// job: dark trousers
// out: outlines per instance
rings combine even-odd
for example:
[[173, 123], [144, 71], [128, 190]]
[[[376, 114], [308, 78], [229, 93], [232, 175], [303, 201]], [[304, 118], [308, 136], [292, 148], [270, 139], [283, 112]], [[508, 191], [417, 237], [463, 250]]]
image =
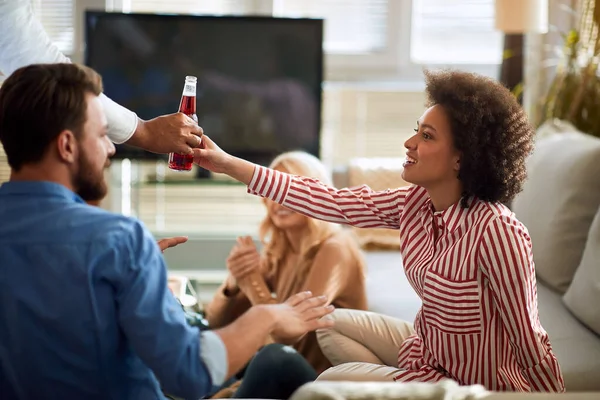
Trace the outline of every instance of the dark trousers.
[[314, 381], [317, 377], [317, 373], [311, 365], [298, 353], [293, 348], [279, 344], [271, 344], [262, 348], [249, 363], [243, 376], [242, 383], [234, 395], [235, 398], [287, 399], [303, 384]]

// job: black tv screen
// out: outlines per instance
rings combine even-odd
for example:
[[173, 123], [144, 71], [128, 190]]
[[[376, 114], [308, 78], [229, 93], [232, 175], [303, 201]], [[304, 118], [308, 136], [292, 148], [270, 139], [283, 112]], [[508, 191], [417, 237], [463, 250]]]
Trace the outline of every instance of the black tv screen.
[[[106, 95], [146, 119], [177, 112], [186, 75], [197, 76], [197, 114], [199, 123], [207, 134], [224, 150], [234, 155], [265, 165], [282, 152], [293, 150], [303, 150], [319, 157], [323, 56], [323, 21], [319, 19], [302, 19], [255, 17], [131, 14], [87, 11], [85, 21], [86, 30], [85, 63], [102, 75]], [[118, 145], [116, 158], [155, 159], [160, 156], [124, 145]]]

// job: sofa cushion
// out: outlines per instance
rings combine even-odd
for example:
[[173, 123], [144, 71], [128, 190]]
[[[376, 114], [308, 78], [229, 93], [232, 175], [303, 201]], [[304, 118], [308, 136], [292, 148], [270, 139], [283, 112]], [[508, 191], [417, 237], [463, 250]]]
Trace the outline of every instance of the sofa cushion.
[[537, 141], [535, 152], [528, 160], [528, 177], [523, 190], [514, 200], [511, 208], [528, 229], [532, 240], [534, 260], [536, 264], [536, 272], [540, 280], [562, 293], [566, 291], [580, 262], [589, 229], [600, 203], [600, 186], [598, 182], [600, 175], [600, 139], [574, 131], [549, 136]]
[[569, 288], [563, 297], [563, 300], [568, 309], [583, 323], [599, 335], [600, 335], [600, 233], [600, 211], [599, 209], [591, 226], [581, 263], [576, 272], [572, 282]]
[[337, 381], [323, 381], [319, 380], [303, 385], [292, 395], [291, 400], [344, 400], [348, 399], [357, 400], [440, 400], [444, 399], [467, 400], [486, 398], [490, 393], [481, 385], [461, 385], [449, 379], [445, 379], [435, 383], [415, 382], [359, 382]]
[[559, 362], [567, 391], [600, 391], [600, 337], [580, 323], [569, 311], [563, 303], [561, 295], [544, 285], [538, 282], [538, 306], [541, 324], [549, 335], [553, 350]]
[[[394, 188], [410, 185], [402, 179], [403, 165], [403, 158], [381, 157], [379, 158], [354, 158], [350, 160], [348, 168], [348, 177], [347, 186], [352, 187], [356, 186], [367, 185], [374, 190], [385, 190], [389, 188]], [[354, 232], [364, 250], [399, 250], [400, 246], [400, 236], [397, 230], [377, 228], [353, 228]]]
[[365, 253], [367, 268], [367, 272], [366, 287], [369, 310], [378, 313], [401, 319], [409, 322], [413, 322], [422, 304], [420, 299], [406, 277], [403, 267], [403, 263], [401, 255], [399, 251], [370, 251]]

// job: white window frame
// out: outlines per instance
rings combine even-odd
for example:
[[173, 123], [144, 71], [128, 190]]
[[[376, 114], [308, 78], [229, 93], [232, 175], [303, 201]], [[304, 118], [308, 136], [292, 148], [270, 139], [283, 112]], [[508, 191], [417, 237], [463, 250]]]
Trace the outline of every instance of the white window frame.
[[[324, 80], [337, 82], [354, 81], [422, 82], [423, 78], [422, 72], [424, 68], [458, 68], [487, 75], [493, 77], [497, 77], [499, 72], [499, 64], [480, 64], [476, 65], [454, 64], [447, 64], [425, 65], [414, 63], [410, 60], [412, 5], [412, 0], [390, 0], [388, 6], [387, 19], [387, 43], [386, 50], [371, 54], [350, 55], [338, 54], [324, 54]], [[73, 59], [82, 63], [84, 48], [84, 22], [83, 15], [86, 8], [96, 10], [123, 10], [123, 4], [129, 0], [76, 0], [75, 5], [75, 38]], [[271, 15], [273, 11], [273, 0], [248, 0], [251, 15]]]

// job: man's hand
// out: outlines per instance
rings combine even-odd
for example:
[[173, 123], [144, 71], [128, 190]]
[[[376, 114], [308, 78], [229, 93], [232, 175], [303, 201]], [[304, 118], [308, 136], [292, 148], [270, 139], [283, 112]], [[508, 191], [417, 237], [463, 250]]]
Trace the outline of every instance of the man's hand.
[[173, 152], [183, 154], [192, 154], [194, 148], [201, 148], [203, 131], [193, 119], [182, 113], [176, 113], [157, 117], [147, 121], [139, 120], [138, 125], [134, 134], [126, 143], [154, 153], [165, 154]]
[[272, 331], [272, 338], [278, 342], [287, 343], [294, 342], [300, 337], [311, 331], [329, 327], [333, 325], [333, 321], [329, 319], [321, 319], [335, 310], [332, 305], [326, 305], [328, 299], [324, 296], [314, 297], [311, 292], [303, 292], [291, 296], [288, 300], [281, 304], [264, 306], [270, 308], [275, 318], [275, 325]]
[[228, 326], [212, 331], [220, 336], [227, 350], [228, 366], [228, 376], [232, 375], [241, 369], [267, 340], [270, 335], [276, 340], [282, 343], [292, 342], [306, 333], [318, 329], [333, 326], [333, 322], [330, 318], [323, 321], [322, 317], [332, 312], [334, 307], [325, 305], [327, 301], [325, 297], [315, 297], [309, 292], [303, 292], [290, 297], [285, 303], [270, 305], [258, 305], [252, 307]]
[[158, 240], [158, 245], [162, 252], [169, 248], [174, 247], [180, 244], [187, 242], [188, 238], [188, 237], [183, 236], [179, 236], [177, 237], [166, 238], [164, 239]]

